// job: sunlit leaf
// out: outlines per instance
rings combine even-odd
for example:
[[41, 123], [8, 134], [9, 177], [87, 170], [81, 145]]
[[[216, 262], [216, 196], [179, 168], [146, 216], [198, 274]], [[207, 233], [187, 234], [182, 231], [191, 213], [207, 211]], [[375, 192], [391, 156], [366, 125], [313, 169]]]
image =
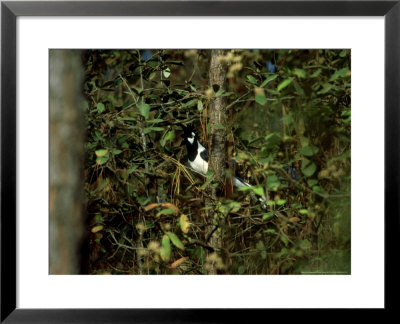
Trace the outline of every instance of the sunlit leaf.
[[113, 149], [112, 151], [113, 155], [117, 155], [123, 152], [122, 151], [122, 150], [117, 149]]
[[176, 210], [168, 208], [166, 209], [164, 209], [157, 213], [156, 216], [157, 217], [159, 217], [163, 215], [168, 215], [175, 214], [176, 212]]
[[275, 211], [271, 211], [263, 215], [262, 219], [264, 220], [270, 218], [275, 215]]
[[165, 136], [161, 139], [160, 144], [163, 148], [165, 146], [167, 142], [173, 141], [175, 137], [175, 133], [172, 129], [171, 131], [168, 131]]
[[273, 74], [275, 75], [271, 75], [266, 78], [266, 80], [264, 80], [260, 86], [260, 87], [264, 87], [269, 83], [274, 80], [278, 77], [278, 74]]
[[184, 245], [181, 240], [177, 237], [177, 235], [171, 232], [167, 232], [167, 234], [172, 243], [178, 248], [182, 250], [186, 249], [185, 248]]
[[279, 200], [275, 203], [279, 206], [281, 206], [285, 204], [286, 202], [286, 200], [285, 199], [281, 199]]
[[160, 251], [160, 255], [162, 260], [166, 262], [167, 262], [170, 260], [171, 254], [171, 249], [170, 240], [168, 236], [166, 235], [164, 235], [162, 239]]
[[296, 68], [293, 72], [293, 74], [294, 74], [300, 78], [306, 78], [307, 74], [306, 73], [303, 69]]
[[264, 195], [264, 189], [260, 186], [247, 186], [237, 189], [240, 191], [246, 191], [250, 190], [254, 192], [257, 195], [263, 197]]
[[103, 225], [99, 225], [94, 227], [91, 229], [91, 232], [94, 233], [101, 231], [104, 227]]
[[109, 159], [109, 155], [108, 154], [105, 156], [99, 157], [96, 159], [96, 163], [99, 165], [102, 165], [106, 163]]
[[99, 149], [101, 150], [96, 150], [95, 153], [97, 157], [104, 157], [108, 152], [108, 150], [106, 149]]
[[188, 218], [187, 215], [183, 214], [181, 214], [179, 221], [180, 229], [181, 227], [182, 232], [187, 233], [189, 232], [190, 223]]
[[293, 78], [289, 78], [287, 79], [286, 79], [279, 84], [277, 88], [277, 91], [280, 91], [285, 88], [293, 82]]

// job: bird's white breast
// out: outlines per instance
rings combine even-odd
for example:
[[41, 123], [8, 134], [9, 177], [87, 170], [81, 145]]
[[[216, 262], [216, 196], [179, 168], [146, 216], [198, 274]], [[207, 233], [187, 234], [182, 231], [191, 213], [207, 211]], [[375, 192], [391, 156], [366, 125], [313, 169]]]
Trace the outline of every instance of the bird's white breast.
[[198, 153], [194, 161], [189, 161], [189, 163], [192, 168], [198, 172], [205, 174], [207, 173], [208, 167], [208, 162], [204, 161]]

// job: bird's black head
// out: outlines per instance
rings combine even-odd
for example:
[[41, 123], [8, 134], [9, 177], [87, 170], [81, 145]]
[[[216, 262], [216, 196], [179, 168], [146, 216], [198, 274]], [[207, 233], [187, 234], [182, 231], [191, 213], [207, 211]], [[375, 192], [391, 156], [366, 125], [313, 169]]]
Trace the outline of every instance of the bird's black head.
[[191, 125], [185, 126], [181, 124], [182, 125], [180, 125], [184, 133], [180, 136], [183, 138], [181, 145], [186, 145], [188, 157], [192, 162], [195, 158], [197, 154], [198, 146], [198, 137], [193, 126]]
[[197, 144], [198, 137], [193, 126], [192, 125], [188, 125], [188, 126], [181, 125], [182, 131], [183, 129], [183, 134], [180, 136], [183, 138], [182, 145], [184, 144], [188, 147], [192, 146]]

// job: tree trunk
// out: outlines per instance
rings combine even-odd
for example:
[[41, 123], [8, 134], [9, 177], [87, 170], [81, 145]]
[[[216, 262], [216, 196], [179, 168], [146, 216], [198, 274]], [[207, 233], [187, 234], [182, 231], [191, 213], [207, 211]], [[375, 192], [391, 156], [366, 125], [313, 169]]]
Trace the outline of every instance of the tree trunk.
[[[225, 97], [219, 96], [213, 98], [210, 103], [209, 116], [210, 133], [209, 136], [209, 170], [215, 171], [215, 177], [219, 184], [218, 188], [212, 187], [209, 194], [214, 198], [224, 193], [225, 185], [226, 151], [227, 117]], [[225, 90], [226, 70], [226, 66], [220, 58], [226, 54], [226, 50], [211, 50], [211, 60], [209, 74], [210, 85], [216, 93], [221, 90]], [[218, 214], [211, 209], [208, 213], [207, 217], [208, 225], [207, 231], [209, 238], [210, 245], [216, 248], [217, 252], [221, 250], [222, 246], [222, 232], [220, 226], [216, 231], [215, 228], [219, 225]], [[212, 259], [211, 266], [208, 271], [211, 274], [217, 273], [216, 262], [215, 258], [220, 258], [214, 255]], [[209, 204], [213, 201], [205, 201]]]
[[50, 160], [50, 204], [49, 208], [50, 214], [50, 274], [78, 274], [81, 269], [80, 251], [84, 230], [84, 219], [82, 214], [83, 194], [83, 180], [84, 140], [85, 129], [82, 91], [83, 71], [80, 56], [81, 52], [76, 50], [50, 50]]

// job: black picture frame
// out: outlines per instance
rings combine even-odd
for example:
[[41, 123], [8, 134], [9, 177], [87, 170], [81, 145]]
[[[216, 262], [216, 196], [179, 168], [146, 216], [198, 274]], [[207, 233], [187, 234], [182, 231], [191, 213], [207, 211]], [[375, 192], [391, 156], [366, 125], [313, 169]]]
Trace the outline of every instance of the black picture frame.
[[[385, 310], [393, 310], [397, 305], [395, 298], [399, 281], [393, 259], [398, 259], [399, 215], [399, 157], [400, 153], [399, 136], [400, 70], [400, 0], [390, 1], [262, 1], [130, 1], [126, 2], [98, 1], [77, 2], [59, 1], [39, 1], [19, 2], [5, 1], [1, 3], [1, 241], [1, 322], [10, 323], [111, 323], [174, 322], [178, 323], [211, 322], [236, 322], [244, 318], [251, 321], [256, 318], [267, 320], [275, 310], [213, 309], [215, 310], [187, 309], [16, 309], [16, 189], [16, 137], [17, 133], [16, 116], [16, 17], [21, 16], [385, 16], [385, 187]], [[284, 320], [289, 319], [286, 313]]]

